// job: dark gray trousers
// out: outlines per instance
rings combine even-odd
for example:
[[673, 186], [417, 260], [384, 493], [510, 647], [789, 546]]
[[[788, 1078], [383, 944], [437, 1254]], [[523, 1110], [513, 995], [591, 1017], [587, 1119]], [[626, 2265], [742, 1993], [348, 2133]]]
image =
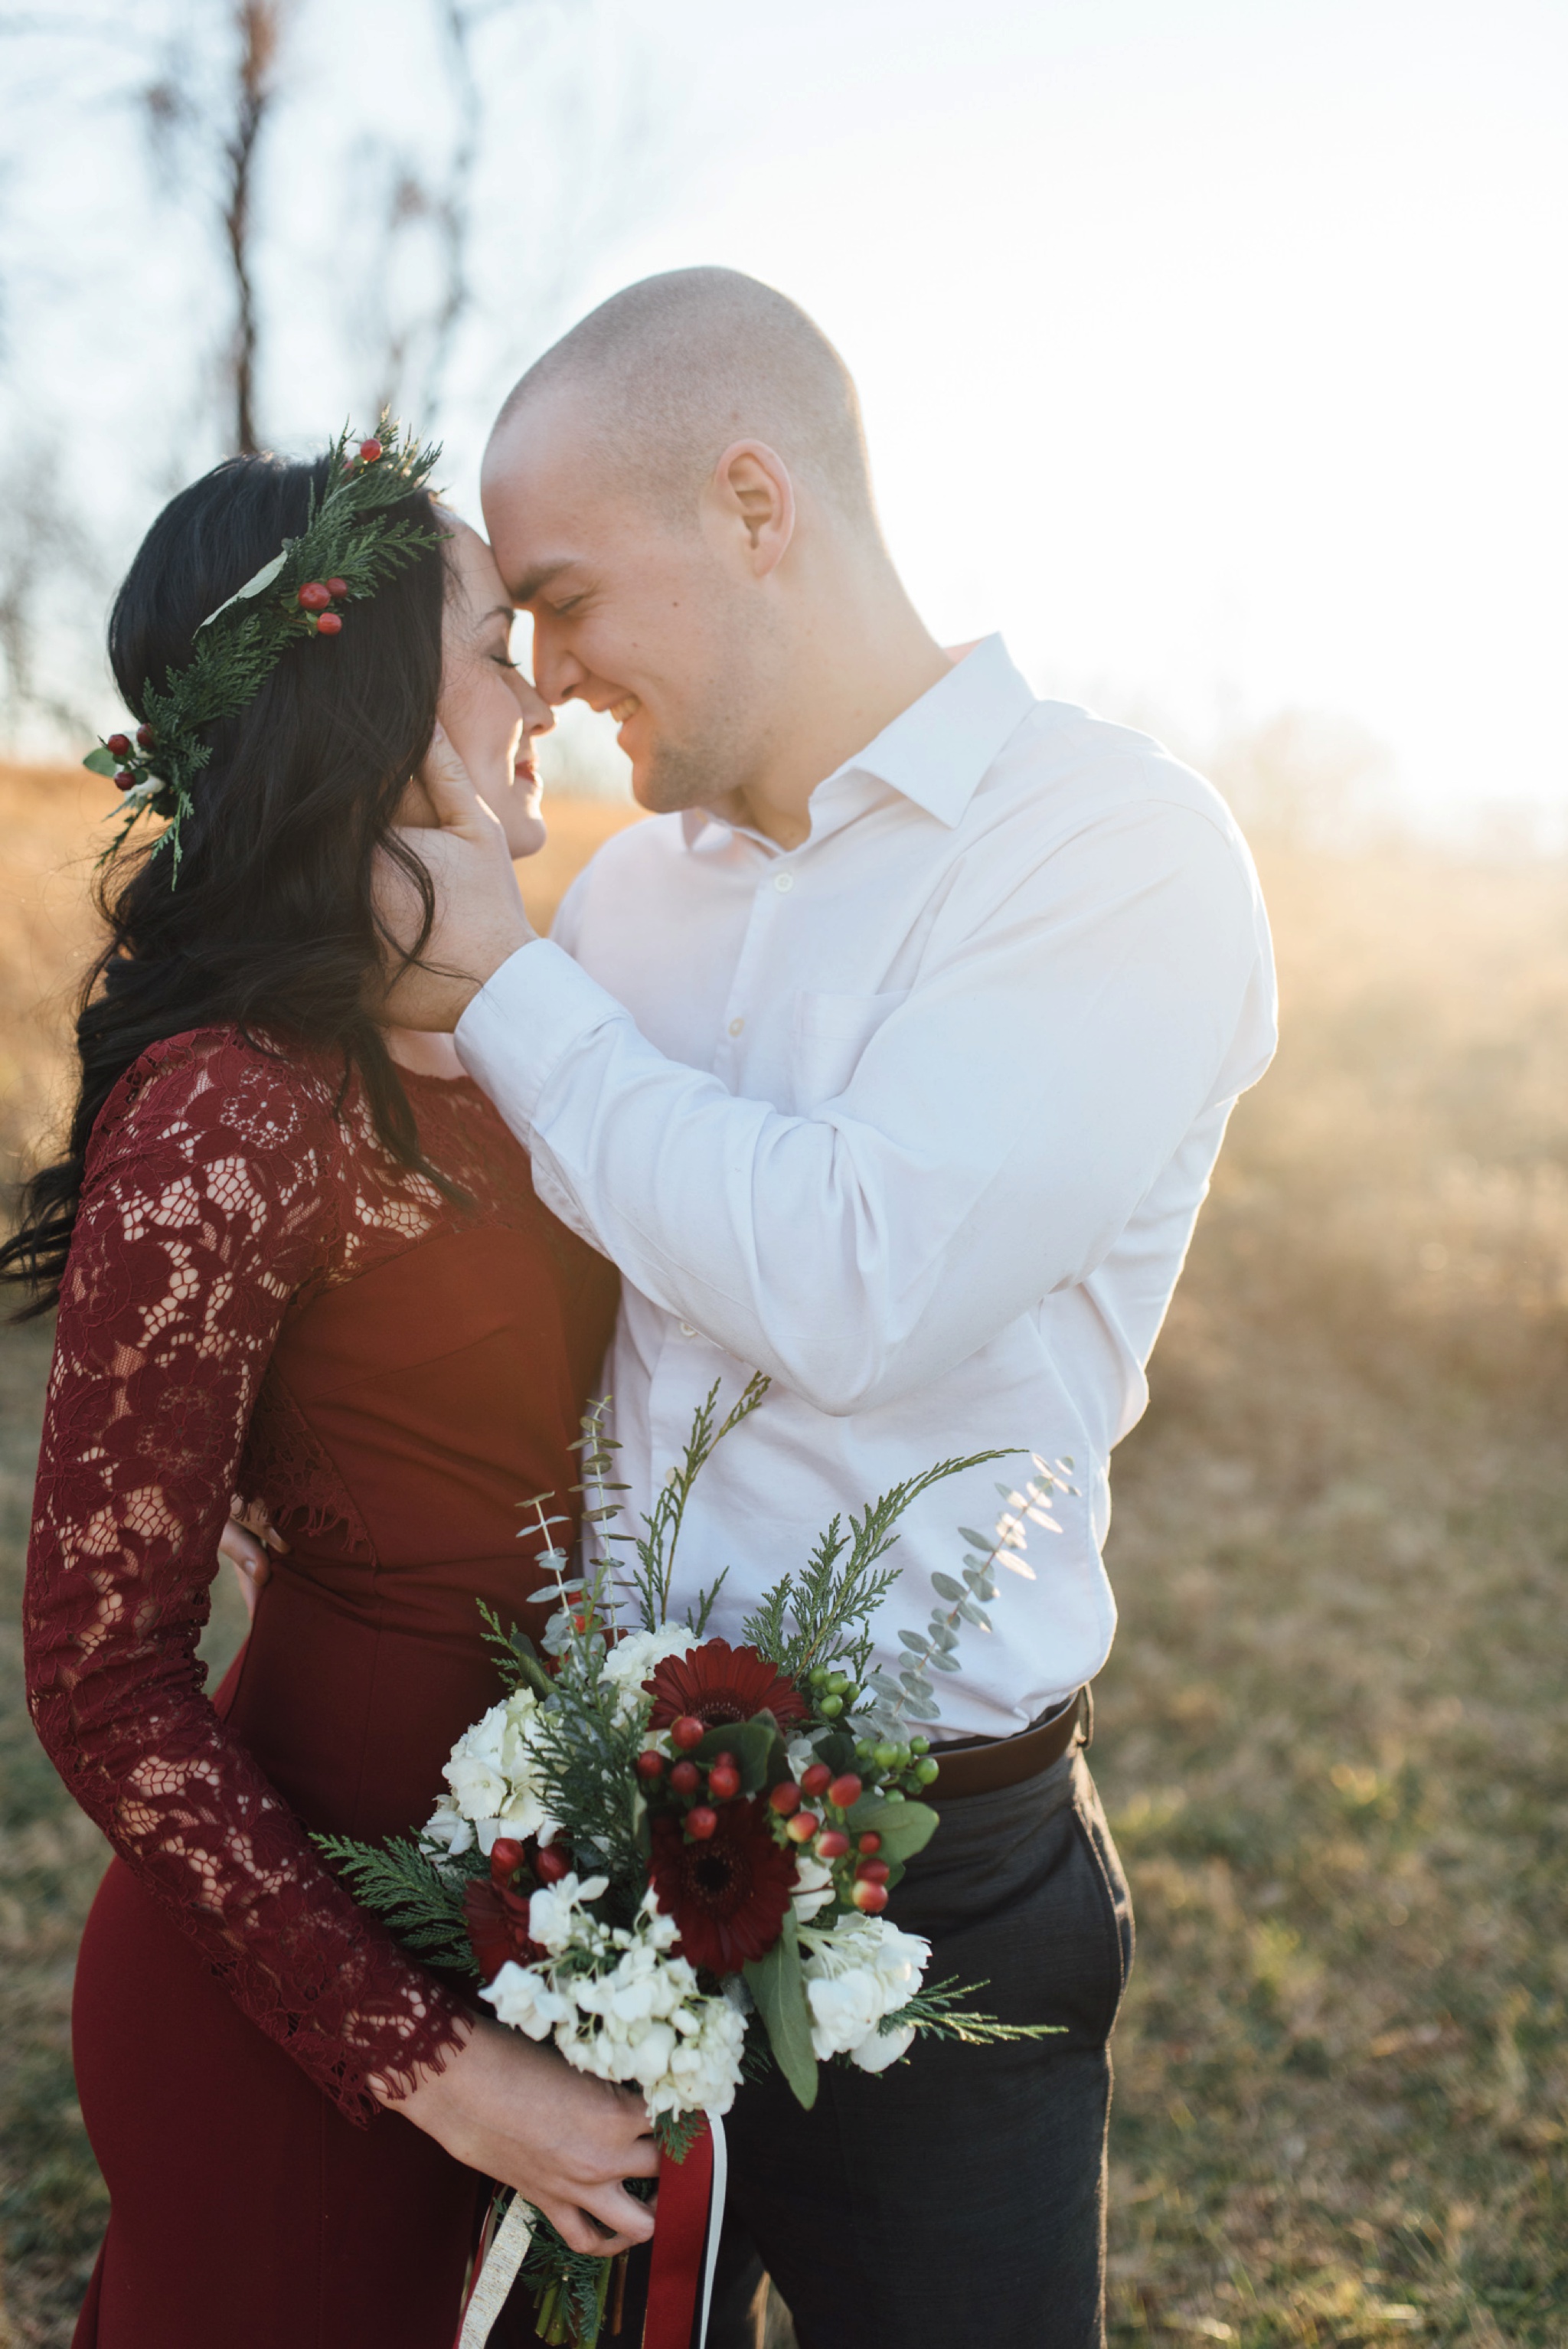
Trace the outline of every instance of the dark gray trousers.
[[888, 1914], [934, 1945], [927, 1982], [986, 1982], [977, 2002], [1009, 2022], [1062, 2024], [1059, 2037], [984, 2048], [918, 2039], [907, 2061], [872, 2076], [839, 2063], [821, 2066], [816, 2107], [803, 2113], [779, 2075], [743, 2087], [727, 2123], [732, 2167], [710, 2349], [760, 2349], [763, 2271], [791, 2309], [801, 2349], [1098, 2349], [1104, 2338], [1105, 2146], [1111, 2076], [1107, 2044], [1131, 1961], [1133, 1923], [1125, 1879], [1080, 1748], [1026, 1785], [951, 1803], [931, 1844], [895, 1890]]

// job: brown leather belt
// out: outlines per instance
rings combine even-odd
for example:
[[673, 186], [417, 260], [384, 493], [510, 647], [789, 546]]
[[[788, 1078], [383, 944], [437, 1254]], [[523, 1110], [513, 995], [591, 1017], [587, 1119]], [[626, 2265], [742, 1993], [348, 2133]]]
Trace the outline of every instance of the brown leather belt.
[[933, 1746], [931, 1756], [940, 1764], [938, 1778], [924, 1793], [935, 1804], [1012, 1787], [1042, 1774], [1067, 1753], [1082, 1725], [1086, 1745], [1092, 1735], [1092, 1698], [1087, 1685], [1051, 1715], [1006, 1740], [961, 1741]]

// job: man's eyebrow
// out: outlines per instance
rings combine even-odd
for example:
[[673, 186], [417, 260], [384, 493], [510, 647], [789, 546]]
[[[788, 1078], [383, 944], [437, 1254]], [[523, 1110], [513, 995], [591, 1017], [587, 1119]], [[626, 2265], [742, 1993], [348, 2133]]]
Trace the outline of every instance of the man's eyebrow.
[[564, 557], [537, 568], [518, 582], [512, 589], [515, 604], [521, 608], [531, 603], [555, 579], [573, 566], [575, 558]]

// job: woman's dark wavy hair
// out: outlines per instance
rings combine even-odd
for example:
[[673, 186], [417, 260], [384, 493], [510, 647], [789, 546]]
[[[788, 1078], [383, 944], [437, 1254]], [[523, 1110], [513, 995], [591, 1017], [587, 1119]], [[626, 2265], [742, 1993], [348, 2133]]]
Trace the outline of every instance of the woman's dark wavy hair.
[[[428, 876], [393, 832], [395, 812], [428, 745], [437, 716], [447, 566], [437, 544], [348, 611], [341, 635], [292, 645], [250, 705], [204, 730], [212, 757], [194, 782], [176, 887], [170, 852], [127, 846], [106, 867], [96, 895], [108, 935], [81, 988], [76, 1029], [80, 1082], [64, 1155], [25, 1185], [18, 1228], [0, 1250], [0, 1277], [33, 1290], [16, 1319], [45, 1312], [58, 1300], [94, 1123], [120, 1077], [156, 1041], [197, 1028], [227, 1024], [340, 1056], [344, 1085], [357, 1072], [378, 1137], [394, 1159], [446, 1185], [423, 1160], [413, 1111], [368, 1005], [375, 998], [388, 943], [377, 920], [371, 884], [378, 853], [389, 854], [407, 874], [423, 905], [422, 951], [435, 910]], [[144, 688], [190, 660], [196, 627], [305, 525], [310, 491], [327, 487], [327, 467], [255, 456], [226, 460], [173, 499], [150, 528], [116, 598], [108, 631], [110, 660], [124, 702], [141, 717]], [[418, 491], [389, 512], [441, 529], [430, 494]]]

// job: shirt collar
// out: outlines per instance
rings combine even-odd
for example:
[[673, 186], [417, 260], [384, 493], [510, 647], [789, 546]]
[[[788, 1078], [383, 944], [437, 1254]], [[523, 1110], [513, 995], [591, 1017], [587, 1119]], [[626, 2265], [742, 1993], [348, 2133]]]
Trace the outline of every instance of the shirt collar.
[[[1033, 691], [1012, 662], [999, 633], [978, 642], [944, 677], [901, 713], [872, 741], [828, 777], [813, 794], [813, 816], [824, 801], [840, 796], [836, 787], [852, 776], [870, 776], [881, 781], [951, 829], [962, 819], [981, 781], [1005, 744], [1036, 704]], [[727, 823], [717, 812], [697, 807], [682, 812], [686, 844], [692, 845], [709, 822]]]

